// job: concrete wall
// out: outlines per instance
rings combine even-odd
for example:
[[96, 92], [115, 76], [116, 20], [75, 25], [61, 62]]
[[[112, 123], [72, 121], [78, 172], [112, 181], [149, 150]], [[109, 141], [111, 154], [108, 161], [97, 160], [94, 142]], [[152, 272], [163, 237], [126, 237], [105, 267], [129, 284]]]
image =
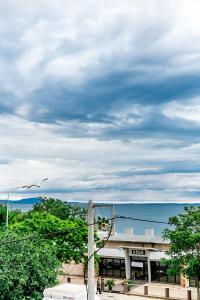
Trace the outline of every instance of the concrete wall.
[[62, 268], [62, 272], [66, 275], [71, 276], [84, 276], [84, 266], [83, 264], [79, 264], [72, 263], [68, 264], [63, 264]]
[[116, 249], [121, 246], [134, 247], [140, 247], [155, 248], [159, 250], [167, 250], [169, 249], [169, 245], [167, 244], [151, 243], [132, 242], [115, 241], [108, 241], [105, 246], [105, 248], [116, 248]]

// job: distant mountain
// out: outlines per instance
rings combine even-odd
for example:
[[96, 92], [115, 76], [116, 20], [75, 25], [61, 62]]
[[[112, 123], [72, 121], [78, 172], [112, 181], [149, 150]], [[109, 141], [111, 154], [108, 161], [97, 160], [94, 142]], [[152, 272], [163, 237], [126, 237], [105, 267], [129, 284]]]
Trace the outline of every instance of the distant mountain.
[[[15, 204], [36, 204], [40, 202], [40, 198], [23, 198], [25, 199], [15, 200], [10, 200], [10, 203]], [[8, 202], [5, 200], [0, 200], [0, 204]]]

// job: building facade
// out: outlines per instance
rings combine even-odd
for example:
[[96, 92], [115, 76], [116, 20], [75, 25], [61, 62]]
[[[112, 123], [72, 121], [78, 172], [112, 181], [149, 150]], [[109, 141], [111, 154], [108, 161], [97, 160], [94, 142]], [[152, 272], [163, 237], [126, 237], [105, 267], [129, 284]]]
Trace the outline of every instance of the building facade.
[[[179, 284], [181, 280], [179, 276], [168, 276], [166, 266], [162, 263], [162, 259], [166, 257], [166, 252], [169, 248], [169, 243], [160, 237], [155, 235], [153, 229], [146, 229], [144, 235], [135, 235], [132, 229], [126, 229], [125, 233], [116, 233], [110, 237], [109, 241], [106, 243], [105, 247], [98, 252], [101, 258], [99, 266], [99, 273], [101, 276], [126, 279], [132, 278], [137, 280], [146, 281], [154, 281]], [[100, 238], [104, 237], [106, 233], [99, 233]]]

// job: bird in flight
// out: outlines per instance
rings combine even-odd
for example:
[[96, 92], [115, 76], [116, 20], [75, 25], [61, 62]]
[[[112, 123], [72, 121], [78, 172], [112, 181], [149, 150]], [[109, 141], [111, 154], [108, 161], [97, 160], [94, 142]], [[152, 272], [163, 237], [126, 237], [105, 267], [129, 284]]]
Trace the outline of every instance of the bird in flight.
[[27, 188], [28, 189], [32, 187], [36, 187], [40, 188], [40, 185], [36, 184], [30, 184], [32, 185], [27, 185], [20, 187], [23, 188]]
[[[31, 187], [35, 187], [39, 188], [42, 187], [38, 184], [33, 184], [29, 185], [25, 185], [20, 188], [25, 188], [30, 189]], [[49, 179], [47, 178], [46, 178], [41, 181], [42, 182], [46, 181]]]

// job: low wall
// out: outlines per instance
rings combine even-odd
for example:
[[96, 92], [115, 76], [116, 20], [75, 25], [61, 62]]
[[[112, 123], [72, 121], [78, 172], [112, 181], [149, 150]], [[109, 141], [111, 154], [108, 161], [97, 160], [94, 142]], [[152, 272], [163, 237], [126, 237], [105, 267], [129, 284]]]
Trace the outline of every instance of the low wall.
[[68, 263], [70, 264], [63, 264], [62, 268], [62, 272], [66, 275], [71, 276], [82, 276], [80, 277], [84, 276], [84, 265], [82, 264]]

